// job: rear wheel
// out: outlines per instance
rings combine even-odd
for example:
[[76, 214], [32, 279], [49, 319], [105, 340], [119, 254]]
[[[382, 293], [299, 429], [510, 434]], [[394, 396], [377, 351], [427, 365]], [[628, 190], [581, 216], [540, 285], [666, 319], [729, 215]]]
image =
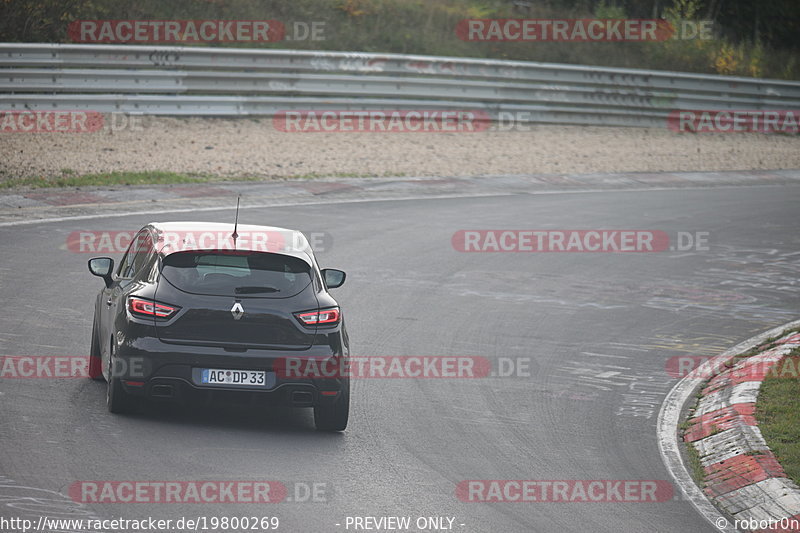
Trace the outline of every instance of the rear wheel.
[[121, 414], [131, 412], [135, 406], [133, 398], [125, 392], [120, 379], [115, 377], [113, 371], [116, 366], [114, 357], [113, 348], [109, 358], [109, 378], [107, 381], [107, 407], [110, 413]]
[[100, 353], [98, 338], [96, 328], [96, 326], [93, 326], [88, 367], [88, 377], [93, 380], [103, 380], [102, 369], [102, 361]]
[[349, 380], [346, 380], [339, 395], [333, 402], [320, 402], [314, 409], [314, 417], [316, 429], [320, 431], [342, 431], [346, 429], [349, 418]]

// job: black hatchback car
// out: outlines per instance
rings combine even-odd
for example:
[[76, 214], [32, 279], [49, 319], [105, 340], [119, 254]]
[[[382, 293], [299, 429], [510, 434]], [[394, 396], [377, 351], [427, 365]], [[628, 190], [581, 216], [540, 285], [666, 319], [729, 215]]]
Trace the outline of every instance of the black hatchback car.
[[287, 372], [286, 368], [305, 368], [297, 363], [313, 363], [312, 368], [346, 369], [350, 358], [344, 315], [328, 291], [343, 284], [346, 273], [333, 269], [320, 269], [308, 241], [300, 231], [264, 226], [177, 222], [148, 224], [138, 232], [115, 271], [113, 258], [94, 258], [89, 261], [89, 271], [106, 282], [96, 299], [88, 374], [94, 379], [107, 379], [107, 408], [114, 413], [128, 412], [142, 398], [205, 402], [227, 401], [313, 408], [317, 430], [343, 431], [348, 423], [350, 387], [347, 372]]

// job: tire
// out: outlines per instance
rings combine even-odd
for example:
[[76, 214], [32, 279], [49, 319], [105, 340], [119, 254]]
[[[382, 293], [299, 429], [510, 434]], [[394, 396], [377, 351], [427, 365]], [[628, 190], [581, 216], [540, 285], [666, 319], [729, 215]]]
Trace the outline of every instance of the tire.
[[109, 412], [117, 414], [122, 414], [131, 412], [135, 406], [134, 399], [124, 391], [122, 384], [120, 379], [113, 376], [113, 368], [114, 354], [112, 349], [109, 359], [109, 378], [107, 381], [107, 407]]
[[314, 407], [314, 420], [317, 431], [337, 432], [344, 431], [347, 426], [349, 418], [349, 401], [350, 397], [349, 384], [349, 380], [343, 385], [341, 394], [332, 402], [322, 402]]
[[102, 372], [102, 362], [97, 335], [96, 327], [93, 326], [88, 367], [88, 378], [94, 380], [103, 380], [104, 378]]

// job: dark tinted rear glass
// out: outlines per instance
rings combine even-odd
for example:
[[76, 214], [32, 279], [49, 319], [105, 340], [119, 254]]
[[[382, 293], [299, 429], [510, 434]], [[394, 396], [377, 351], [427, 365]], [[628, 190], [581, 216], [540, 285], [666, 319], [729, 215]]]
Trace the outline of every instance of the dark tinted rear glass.
[[175, 253], [167, 256], [163, 263], [162, 275], [166, 280], [179, 289], [189, 293], [229, 296], [252, 297], [288, 297], [297, 294], [311, 283], [311, 267], [304, 261], [287, 255], [257, 252], [241, 252], [237, 253], [225, 252], [192, 251]]

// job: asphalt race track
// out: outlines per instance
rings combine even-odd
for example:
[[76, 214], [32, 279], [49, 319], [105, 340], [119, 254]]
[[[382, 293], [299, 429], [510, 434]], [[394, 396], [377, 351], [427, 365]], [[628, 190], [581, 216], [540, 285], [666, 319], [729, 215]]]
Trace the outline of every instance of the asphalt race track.
[[[344, 434], [317, 434], [310, 411], [254, 412], [234, 405], [211, 410], [152, 407], [131, 416], [113, 416], [105, 410], [105, 383], [79, 379], [0, 379], [0, 516], [89, 516], [130, 519], [229, 516], [278, 516], [282, 532], [346, 531], [347, 516], [455, 517], [453, 531], [710, 532], [716, 530], [677, 494], [667, 502], [542, 502], [480, 503], [459, 501], [454, 490], [462, 480], [670, 480], [658, 451], [655, 428], [660, 403], [677, 378], [666, 370], [671, 356], [714, 355], [752, 335], [796, 318], [799, 296], [798, 185], [537, 194], [356, 202], [242, 210], [241, 222], [329, 232], [334, 244], [318, 255], [321, 265], [347, 270], [348, 281], [339, 291], [355, 355], [459, 355], [528, 363], [530, 373], [470, 379], [360, 379], [355, 382], [350, 426]], [[232, 221], [227, 210], [29, 224], [0, 228], [0, 338], [3, 355], [88, 355], [94, 296], [102, 284], [85, 269], [89, 254], [69, 252], [63, 243], [70, 232], [87, 229], [135, 230], [151, 220]], [[453, 233], [463, 229], [596, 229], [659, 229], [675, 239], [678, 232], [707, 232], [709, 248], [649, 253], [463, 253], [452, 248]], [[290, 489], [286, 502], [271, 504], [77, 504], [67, 497], [70, 485], [83, 480], [276, 480]]]

